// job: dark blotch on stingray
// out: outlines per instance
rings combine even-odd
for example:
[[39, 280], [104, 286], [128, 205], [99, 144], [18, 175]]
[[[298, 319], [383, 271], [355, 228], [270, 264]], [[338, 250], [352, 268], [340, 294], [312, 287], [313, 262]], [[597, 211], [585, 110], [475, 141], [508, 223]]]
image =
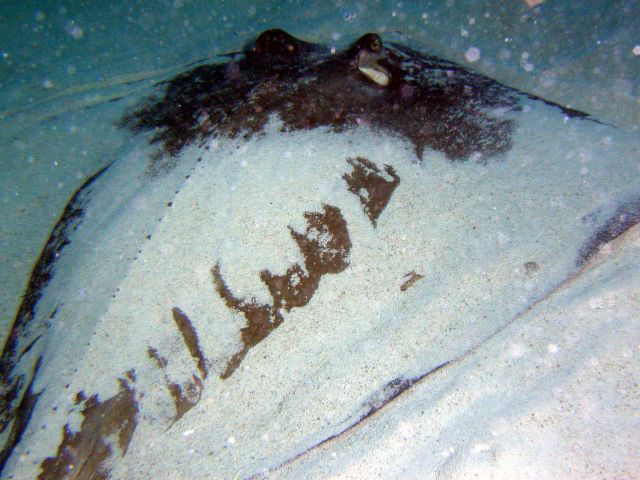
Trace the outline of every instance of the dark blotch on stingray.
[[321, 277], [327, 274], [337, 274], [348, 268], [351, 243], [346, 223], [338, 207], [324, 205], [324, 213], [308, 212], [304, 214], [308, 226], [303, 234], [290, 228], [290, 232], [304, 258], [304, 266], [295, 264], [282, 275], [277, 275], [267, 270], [261, 270], [260, 277], [267, 287], [273, 299], [273, 304], [258, 304], [253, 298], [249, 301], [236, 297], [226, 284], [221, 274], [220, 264], [216, 264], [212, 271], [214, 283], [217, 292], [229, 308], [240, 312], [245, 316], [247, 323], [241, 330], [242, 348], [232, 356], [220, 378], [225, 379], [231, 376], [245, 357], [249, 350], [263, 340], [284, 321], [284, 314], [292, 309], [306, 306], [319, 286]]
[[191, 321], [185, 313], [179, 307], [173, 307], [172, 312], [173, 318], [191, 355], [197, 363], [197, 366], [201, 374], [203, 379], [206, 379], [208, 374], [208, 368], [206, 364], [206, 359], [200, 345], [197, 333]]
[[386, 207], [400, 181], [399, 177], [391, 165], [385, 165], [385, 169], [386, 175], [390, 178], [385, 178], [378, 167], [374, 163], [363, 157], [348, 158], [347, 161], [353, 168], [352, 173], [343, 175], [349, 191], [357, 196], [363, 206], [364, 213], [368, 216], [374, 227], [376, 227], [378, 218]]
[[327, 127], [334, 131], [365, 125], [403, 136], [412, 142], [419, 157], [427, 148], [442, 152], [451, 160], [465, 160], [471, 157], [481, 161], [509, 150], [515, 120], [508, 117], [509, 111], [519, 110], [519, 100], [527, 95], [457, 65], [397, 44], [384, 45], [378, 34], [366, 34], [345, 51], [331, 53], [326, 47], [301, 41], [280, 30], [268, 30], [260, 35], [251, 50], [226, 63], [199, 66], [170, 80], [161, 98], [150, 98], [137, 110], [123, 119], [123, 124], [137, 132], [153, 131], [152, 140], [162, 145], [157, 157], [177, 155], [186, 145], [216, 136], [235, 138], [241, 135], [248, 137], [262, 131], [270, 116], [275, 113], [282, 120], [282, 131]]
[[404, 275], [405, 281], [401, 284], [400, 289], [403, 292], [409, 289], [419, 281], [424, 278], [424, 275], [418, 273], [414, 271], [411, 271]]
[[121, 458], [125, 455], [137, 425], [138, 413], [138, 406], [134, 391], [129, 382], [136, 380], [132, 371], [127, 373], [127, 379], [120, 379], [120, 388], [117, 394], [101, 402], [96, 394], [85, 400], [82, 412], [83, 418], [79, 431], [74, 432], [68, 423], [63, 430], [63, 438], [55, 457], [48, 457], [41, 463], [41, 473], [37, 480], [86, 479], [109, 479], [114, 453]]
[[192, 374], [191, 379], [182, 384], [170, 380], [166, 370], [168, 365], [168, 360], [164, 357], [153, 347], [149, 347], [147, 351], [147, 355], [155, 364], [162, 371], [167, 389], [174, 402], [175, 409], [175, 413], [172, 425], [179, 420], [200, 401], [204, 385], [202, 380], [196, 375]]

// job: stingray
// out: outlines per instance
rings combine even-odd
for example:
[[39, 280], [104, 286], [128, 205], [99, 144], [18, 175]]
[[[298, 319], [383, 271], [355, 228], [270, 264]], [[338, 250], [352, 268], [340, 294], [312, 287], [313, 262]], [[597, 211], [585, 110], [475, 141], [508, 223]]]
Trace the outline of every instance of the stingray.
[[[383, 46], [379, 34], [366, 34], [346, 51], [337, 53], [321, 46], [301, 41], [281, 30], [268, 30], [258, 37], [253, 48], [242, 59], [222, 64], [201, 66], [170, 81], [162, 98], [154, 100], [124, 119], [124, 123], [136, 131], [153, 130], [152, 142], [161, 144], [162, 152], [174, 157], [188, 144], [209, 139], [213, 135], [248, 137], [262, 131], [270, 116], [277, 115], [282, 122], [282, 131], [328, 127], [335, 132], [359, 125], [366, 125], [398, 134], [411, 141], [419, 158], [426, 147], [444, 153], [450, 160], [487, 159], [506, 152], [510, 147], [514, 121], [505, 117], [508, 112], [520, 109], [519, 100], [522, 93], [447, 61], [416, 52], [400, 45]], [[588, 117], [586, 113], [547, 102], [571, 117]]]
[[89, 178], [71, 198], [36, 263], [1, 358], [0, 425], [4, 474], [44, 479], [77, 478], [251, 477], [274, 471], [376, 419], [377, 413], [482, 345], [579, 274], [600, 250], [640, 221], [636, 138], [583, 113], [520, 91], [449, 61], [367, 34], [342, 51], [298, 39], [281, 30], [267, 30], [243, 53], [227, 56], [225, 62], [198, 66], [159, 85], [157, 94], [124, 114], [120, 125], [133, 131], [131, 152]]

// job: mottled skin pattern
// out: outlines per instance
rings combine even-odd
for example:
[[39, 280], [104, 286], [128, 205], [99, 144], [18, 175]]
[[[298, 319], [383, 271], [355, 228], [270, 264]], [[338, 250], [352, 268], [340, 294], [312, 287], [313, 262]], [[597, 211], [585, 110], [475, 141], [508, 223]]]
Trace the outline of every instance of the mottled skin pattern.
[[259, 36], [254, 47], [239, 58], [222, 64], [203, 65], [170, 80], [162, 97], [148, 99], [141, 107], [123, 119], [123, 124], [137, 132], [152, 131], [151, 141], [161, 144], [157, 157], [177, 155], [186, 145], [218, 136], [234, 138], [242, 135], [247, 137], [261, 132], [272, 114], [278, 114], [284, 131], [325, 127], [338, 131], [363, 125], [401, 135], [411, 141], [419, 158], [427, 148], [441, 152], [451, 160], [463, 161], [472, 158], [481, 162], [509, 151], [515, 120], [508, 113], [519, 109], [519, 100], [526, 95], [452, 63], [394, 44], [385, 46], [378, 34], [366, 34], [345, 51], [333, 53], [325, 47], [301, 41], [280, 30], [269, 30]]

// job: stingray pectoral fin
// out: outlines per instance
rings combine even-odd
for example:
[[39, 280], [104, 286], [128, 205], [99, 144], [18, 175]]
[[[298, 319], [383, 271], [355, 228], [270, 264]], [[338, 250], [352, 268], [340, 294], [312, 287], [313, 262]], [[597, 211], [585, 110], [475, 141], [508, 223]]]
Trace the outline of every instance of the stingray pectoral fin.
[[371, 66], [359, 66], [359, 71], [372, 81], [381, 86], [388, 86], [390, 78], [388, 73], [379, 68]]

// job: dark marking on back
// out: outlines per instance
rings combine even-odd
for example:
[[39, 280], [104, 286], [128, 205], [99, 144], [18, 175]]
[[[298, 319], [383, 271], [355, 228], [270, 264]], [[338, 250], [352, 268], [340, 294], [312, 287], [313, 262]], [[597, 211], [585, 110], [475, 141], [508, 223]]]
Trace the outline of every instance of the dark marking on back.
[[404, 277], [405, 279], [401, 285], [399, 289], [403, 292], [410, 288], [425, 276], [414, 271], [406, 273]]
[[243, 346], [228, 362], [226, 368], [220, 376], [223, 380], [230, 377], [237, 368], [251, 348], [263, 340], [275, 329], [283, 322], [282, 318], [274, 315], [270, 305], [262, 304], [258, 304], [253, 298], [249, 301], [235, 297], [222, 278], [220, 265], [218, 262], [212, 270], [213, 281], [217, 292], [224, 301], [227, 307], [242, 313], [247, 321], [246, 326], [241, 328], [241, 339]]
[[161, 356], [157, 350], [158, 349], [156, 349], [152, 347], [148, 347], [147, 352], [148, 357], [154, 361], [154, 362], [158, 368], [163, 370], [167, 367], [168, 363], [167, 359]]
[[391, 179], [385, 178], [379, 167], [366, 158], [360, 157], [346, 159], [353, 168], [351, 174], [345, 174], [343, 177], [347, 184], [349, 191], [358, 197], [363, 206], [364, 212], [369, 218], [375, 228], [376, 227], [378, 218], [386, 207], [399, 183], [400, 179], [391, 165], [385, 165], [385, 174]]
[[177, 383], [172, 383], [168, 384], [168, 388], [172, 397], [173, 397], [176, 410], [175, 416], [172, 424], [178, 421], [200, 401], [204, 386], [202, 381], [197, 375], [192, 375], [192, 380], [186, 382], [183, 386]]
[[138, 406], [135, 396], [135, 391], [126, 379], [121, 378], [119, 392], [115, 395], [103, 401], [94, 395], [84, 401], [84, 407], [82, 411], [83, 420], [78, 432], [73, 432], [69, 424], [63, 427], [63, 438], [55, 457], [48, 457], [41, 463], [41, 472], [37, 480], [97, 479], [104, 480], [110, 479], [110, 471], [114, 457], [124, 458], [138, 422]]
[[206, 363], [206, 359], [200, 346], [197, 333], [191, 321], [185, 313], [179, 307], [173, 307], [172, 312], [173, 318], [191, 355], [197, 363], [197, 366], [203, 379], [206, 379], [208, 373], [208, 369]]
[[273, 300], [272, 305], [258, 304], [254, 299], [248, 300], [237, 298], [230, 290], [222, 278], [220, 264], [216, 264], [212, 271], [214, 283], [217, 292], [229, 308], [240, 312], [246, 317], [247, 325], [241, 329], [241, 338], [243, 346], [230, 360], [220, 377], [224, 380], [233, 374], [250, 349], [266, 338], [272, 331], [282, 324], [285, 313], [293, 308], [306, 306], [318, 288], [322, 275], [340, 273], [349, 265], [348, 256], [352, 247], [345, 220], [337, 207], [324, 205], [324, 213], [308, 212], [304, 214], [308, 226], [304, 233], [297, 232], [290, 227], [290, 232], [297, 244], [304, 258], [304, 268], [296, 263], [282, 275], [277, 275], [267, 270], [261, 271], [260, 276], [268, 288]]
[[171, 381], [166, 371], [168, 365], [168, 361], [165, 357], [161, 356], [156, 348], [150, 347], [146, 351], [149, 357], [156, 365], [162, 371], [166, 386], [173, 400], [175, 408], [174, 418], [169, 428], [180, 419], [200, 401], [204, 385], [201, 379], [196, 375], [192, 375], [192, 378], [183, 384]]
[[[136, 110], [122, 119], [121, 124], [135, 132], [152, 131], [151, 141], [163, 145], [153, 161], [160, 162], [165, 156], [174, 157], [186, 146], [196, 142], [204, 144], [212, 137], [246, 138], [262, 132], [271, 115], [276, 114], [283, 123], [282, 131], [302, 130], [323, 127], [337, 132], [363, 125], [401, 135], [413, 143], [417, 155], [421, 157], [426, 147], [441, 152], [450, 160], [486, 160], [510, 150], [515, 121], [507, 114], [520, 109], [519, 101], [527, 95], [457, 65], [395, 44], [385, 46], [377, 34], [366, 34], [345, 51], [332, 53], [326, 47], [303, 42], [282, 31], [270, 30], [259, 36], [253, 49], [226, 63], [202, 65], [170, 80], [161, 96], [149, 98]], [[387, 86], [381, 86], [362, 73], [363, 66], [382, 72], [388, 79]], [[165, 159], [168, 166], [173, 161]]]

